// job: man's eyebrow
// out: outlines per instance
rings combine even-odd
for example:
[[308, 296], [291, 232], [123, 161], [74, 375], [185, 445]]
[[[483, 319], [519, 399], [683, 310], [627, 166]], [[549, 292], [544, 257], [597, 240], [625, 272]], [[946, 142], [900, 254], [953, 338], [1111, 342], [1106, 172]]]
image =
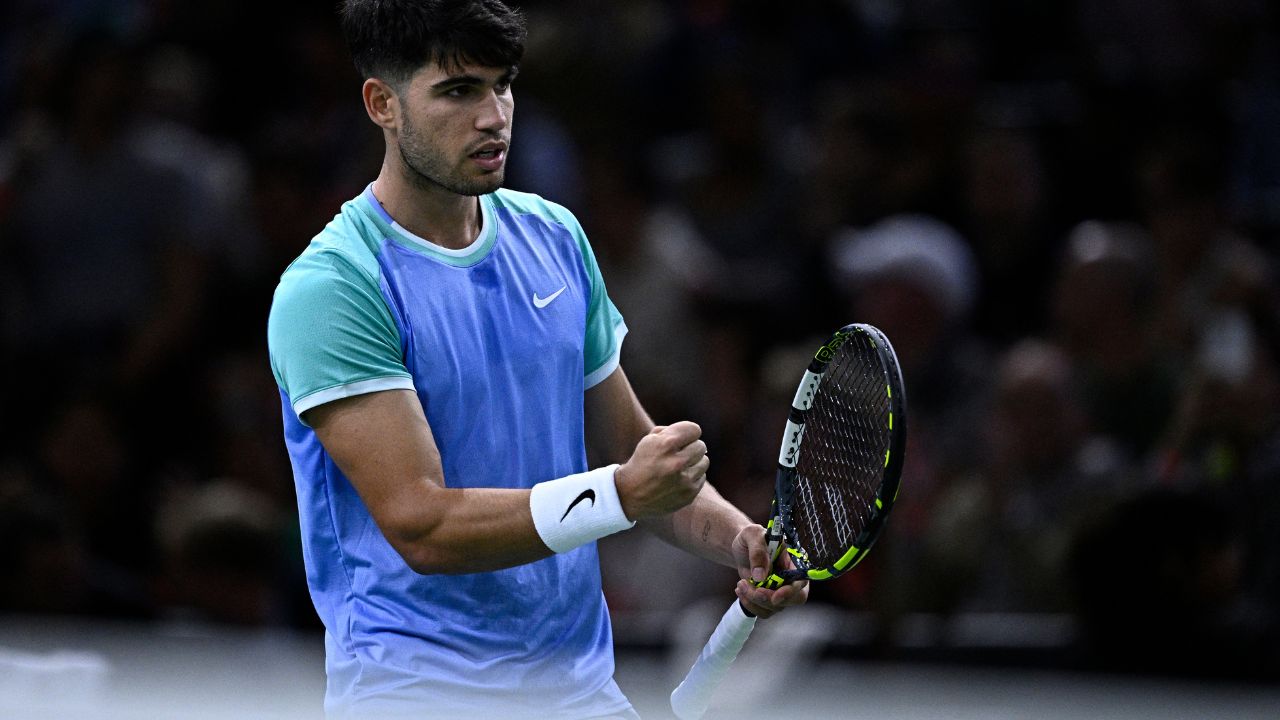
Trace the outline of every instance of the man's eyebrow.
[[[462, 74], [447, 77], [433, 84], [431, 89], [441, 89], [451, 87], [469, 85], [484, 85], [489, 81], [484, 78], [474, 75]], [[510, 84], [518, 74], [519, 70], [518, 66], [511, 66], [498, 78], [497, 82], [503, 84]]]
[[480, 85], [485, 83], [485, 80], [479, 77], [471, 75], [458, 75], [444, 78], [430, 86], [434, 89], [439, 89], [447, 87], [465, 85]]

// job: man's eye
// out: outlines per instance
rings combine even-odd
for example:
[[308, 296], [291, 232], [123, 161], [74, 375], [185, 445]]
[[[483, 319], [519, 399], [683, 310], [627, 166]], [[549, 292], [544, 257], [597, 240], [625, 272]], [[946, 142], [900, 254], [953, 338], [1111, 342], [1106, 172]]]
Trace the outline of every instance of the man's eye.
[[471, 89], [469, 86], [456, 86], [446, 90], [444, 94], [449, 97], [458, 98], [464, 97], [470, 93]]
[[505, 94], [509, 90], [511, 86], [511, 81], [505, 82], [499, 82], [495, 84], [495, 90], [500, 94]]

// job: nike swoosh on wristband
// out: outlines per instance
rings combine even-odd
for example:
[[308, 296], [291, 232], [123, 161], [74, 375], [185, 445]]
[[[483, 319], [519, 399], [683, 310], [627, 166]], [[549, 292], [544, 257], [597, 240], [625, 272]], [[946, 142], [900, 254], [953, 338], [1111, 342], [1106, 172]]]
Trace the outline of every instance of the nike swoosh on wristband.
[[540, 309], [544, 308], [548, 305], [567, 289], [567, 286], [562, 286], [559, 290], [544, 298], [540, 298], [537, 293], [533, 293], [532, 299], [534, 306]]
[[563, 522], [576, 505], [585, 500], [590, 501], [593, 507], [595, 501], [596, 495], [594, 490], [589, 488], [585, 490], [570, 503], [560, 521]]

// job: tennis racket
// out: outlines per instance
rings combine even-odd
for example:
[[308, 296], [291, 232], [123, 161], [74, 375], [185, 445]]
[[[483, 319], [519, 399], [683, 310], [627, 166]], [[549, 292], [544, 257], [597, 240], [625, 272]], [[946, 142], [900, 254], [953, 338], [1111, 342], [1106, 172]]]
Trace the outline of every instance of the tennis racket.
[[[771, 575], [758, 585], [773, 589], [796, 579], [829, 580], [849, 571], [865, 556], [880, 535], [898, 492], [906, 438], [905, 398], [899, 365], [891, 344], [881, 331], [867, 324], [850, 324], [840, 329], [818, 349], [803, 376], [793, 400], [780, 451], [771, 514], [766, 530], [767, 548], [774, 565]], [[751, 633], [756, 621], [735, 599], [687, 675], [671, 695], [671, 707], [680, 720], [695, 720], [705, 713], [713, 693]], [[783, 549], [790, 555], [792, 569], [780, 569], [776, 560]]]

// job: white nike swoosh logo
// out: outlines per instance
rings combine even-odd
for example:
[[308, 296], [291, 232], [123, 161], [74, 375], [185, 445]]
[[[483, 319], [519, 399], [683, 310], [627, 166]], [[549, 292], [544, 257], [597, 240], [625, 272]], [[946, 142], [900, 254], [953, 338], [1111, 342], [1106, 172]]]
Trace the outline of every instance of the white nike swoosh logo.
[[567, 286], [563, 286], [559, 290], [544, 298], [540, 298], [536, 292], [533, 294], [532, 299], [534, 306], [540, 309], [545, 307], [548, 305], [567, 289]]

